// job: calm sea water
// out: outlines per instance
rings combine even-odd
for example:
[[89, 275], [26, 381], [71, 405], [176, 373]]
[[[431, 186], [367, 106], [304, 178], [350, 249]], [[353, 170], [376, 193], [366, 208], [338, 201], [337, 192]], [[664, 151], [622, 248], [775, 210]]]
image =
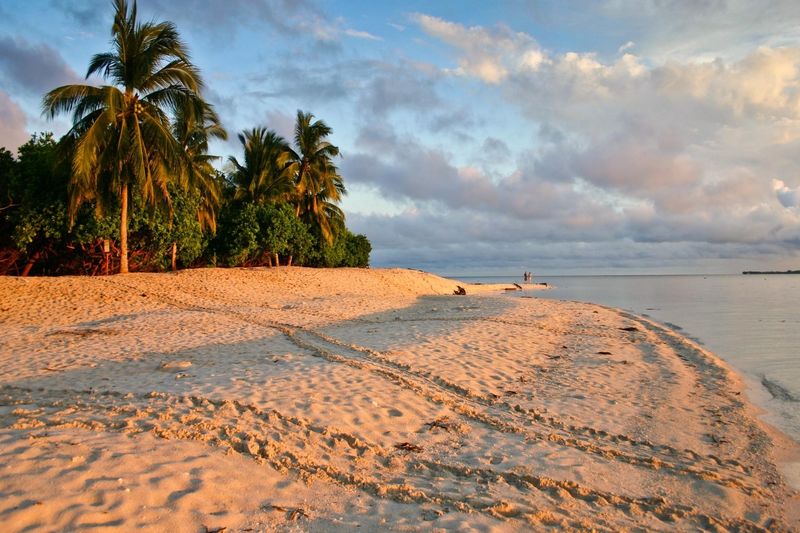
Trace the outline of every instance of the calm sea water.
[[[675, 329], [704, 345], [740, 372], [748, 381], [750, 399], [766, 410], [765, 419], [800, 442], [800, 275], [693, 275], [686, 276], [537, 276], [533, 282], [546, 282], [555, 287], [549, 291], [536, 293], [536, 297], [592, 302], [624, 309], [650, 317]], [[466, 282], [522, 282], [520, 277], [456, 276]]]

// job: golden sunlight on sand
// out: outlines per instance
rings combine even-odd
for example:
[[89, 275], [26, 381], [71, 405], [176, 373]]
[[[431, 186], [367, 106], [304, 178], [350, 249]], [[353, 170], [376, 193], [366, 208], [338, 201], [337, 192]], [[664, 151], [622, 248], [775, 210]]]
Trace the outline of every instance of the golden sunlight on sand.
[[[149, 529], [164, 531], [355, 531], [598, 529], [754, 531], [797, 529], [797, 500], [775, 467], [775, 454], [792, 452], [791, 444], [761, 424], [743, 397], [741, 380], [715, 357], [690, 341], [646, 319], [606, 307], [541, 299], [538, 292], [506, 294], [505, 286], [469, 285], [410, 270], [214, 269], [94, 278], [0, 278], [0, 519], [7, 530]], [[458, 284], [466, 288], [467, 296], [452, 295]]]

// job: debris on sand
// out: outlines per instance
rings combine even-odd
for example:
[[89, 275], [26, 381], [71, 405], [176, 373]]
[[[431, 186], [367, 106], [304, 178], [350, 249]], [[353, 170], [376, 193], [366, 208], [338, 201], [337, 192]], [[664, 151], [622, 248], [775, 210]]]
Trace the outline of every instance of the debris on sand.
[[193, 363], [184, 360], [184, 361], [161, 362], [159, 369], [164, 370], [176, 370], [185, 369], [191, 367]]
[[406, 451], [416, 453], [422, 452], [423, 448], [417, 445], [407, 442], [402, 442], [394, 445], [395, 448], [402, 451]]

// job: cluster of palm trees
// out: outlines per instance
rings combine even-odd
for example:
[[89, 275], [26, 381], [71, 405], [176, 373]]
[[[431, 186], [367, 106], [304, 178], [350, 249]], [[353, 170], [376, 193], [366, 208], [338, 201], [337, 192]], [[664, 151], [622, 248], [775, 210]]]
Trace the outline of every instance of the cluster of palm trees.
[[344, 226], [344, 214], [337, 204], [346, 192], [343, 180], [333, 162], [334, 158], [339, 155], [339, 149], [326, 140], [333, 130], [322, 121], [314, 119], [313, 114], [298, 111], [295, 129], [294, 150], [286, 140], [274, 131], [259, 127], [241, 133], [238, 137], [244, 148], [244, 159], [241, 163], [234, 157], [228, 158], [235, 171], [230, 175], [237, 188], [237, 198], [258, 203], [276, 203], [289, 202], [295, 206], [297, 216], [301, 217], [309, 226], [319, 228], [321, 234], [329, 243]]
[[[202, 98], [203, 81], [174, 25], [169, 22], [138, 22], [136, 3], [129, 7], [126, 0], [114, 0], [115, 14], [112, 30], [112, 51], [95, 55], [90, 61], [87, 76], [98, 75], [111, 83], [97, 87], [83, 84], [61, 86], [44, 96], [44, 113], [51, 118], [61, 113], [72, 113], [73, 125], [63, 141], [71, 155], [72, 177], [70, 181], [68, 211], [72, 221], [82, 203], [93, 202], [100, 214], [110, 205], [118, 203], [120, 210], [120, 273], [128, 273], [128, 206], [131, 193], [134, 189], [148, 205], [170, 209], [170, 187], [199, 191], [202, 200], [197, 215], [202, 226], [214, 231], [222, 194], [222, 186], [212, 162], [218, 157], [207, 154], [211, 139], [227, 139], [227, 134], [212, 106]], [[294, 147], [274, 132], [263, 128], [256, 128], [238, 135], [244, 147], [244, 161], [229, 158], [233, 170], [229, 179], [235, 184], [237, 199], [263, 203], [289, 202], [295, 207], [296, 215], [312, 226], [329, 242], [344, 226], [344, 214], [337, 205], [345, 193], [344, 183], [333, 161], [340, 151], [326, 139], [333, 130], [309, 113], [298, 111]]]

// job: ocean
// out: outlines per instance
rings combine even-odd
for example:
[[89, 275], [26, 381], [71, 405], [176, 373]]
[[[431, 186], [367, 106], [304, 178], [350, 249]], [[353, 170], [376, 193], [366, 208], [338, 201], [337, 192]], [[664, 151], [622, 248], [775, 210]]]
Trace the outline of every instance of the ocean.
[[[676, 330], [701, 344], [727, 362], [743, 376], [748, 384], [748, 395], [753, 402], [765, 410], [765, 420], [800, 442], [800, 275], [646, 275], [636, 276], [536, 276], [533, 282], [545, 282], [554, 287], [550, 291], [536, 293], [536, 297], [591, 302], [624, 309], [651, 318]], [[500, 283], [511, 282], [522, 283], [521, 276], [453, 276], [466, 282]]]

